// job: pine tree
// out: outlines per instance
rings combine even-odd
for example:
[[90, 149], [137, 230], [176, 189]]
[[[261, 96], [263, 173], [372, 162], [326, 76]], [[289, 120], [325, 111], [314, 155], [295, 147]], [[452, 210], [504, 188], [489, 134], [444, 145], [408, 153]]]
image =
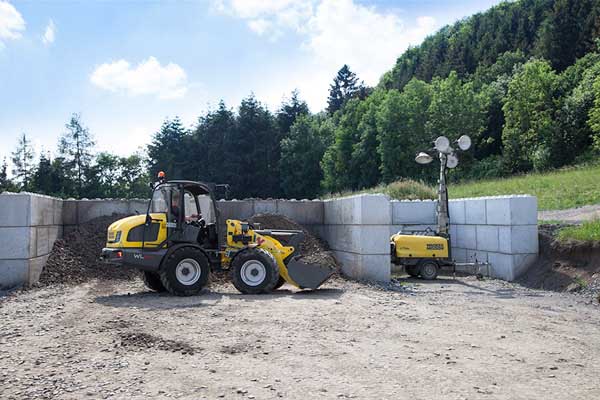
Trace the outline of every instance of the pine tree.
[[193, 155], [188, 156], [189, 150], [188, 133], [178, 117], [176, 117], [172, 120], [166, 120], [162, 125], [160, 131], [154, 134], [152, 142], [147, 147], [150, 174], [154, 180], [159, 171], [164, 171], [168, 179], [183, 179], [187, 178], [191, 179], [194, 177], [185, 174], [189, 171], [189, 162]]
[[291, 127], [299, 116], [309, 114], [309, 109], [307, 103], [300, 99], [298, 89], [292, 91], [290, 100], [284, 101], [276, 115], [277, 123], [283, 138], [288, 135]]
[[5, 191], [6, 191], [12, 188], [12, 184], [8, 177], [8, 172], [7, 174], [8, 167], [7, 162], [5, 157], [2, 164], [0, 167], [0, 192]]
[[95, 143], [93, 138], [88, 129], [82, 126], [81, 118], [79, 114], [74, 113], [71, 117], [70, 121], [65, 125], [66, 130], [59, 140], [58, 151], [60, 155], [64, 159], [68, 169], [67, 176], [75, 182], [76, 195], [81, 196], [83, 190], [86, 170], [90, 165], [92, 158], [91, 151]]
[[333, 82], [330, 86], [329, 92], [327, 112], [331, 115], [342, 108], [349, 99], [356, 97], [363, 97], [367, 95], [367, 90], [361, 82], [359, 85], [359, 80], [355, 73], [351, 71], [346, 63], [338, 72]]
[[34, 166], [33, 162], [34, 158], [34, 151], [28, 138], [24, 132], [18, 139], [17, 147], [13, 153], [12, 151], [12, 158], [13, 168], [12, 172], [14, 177], [20, 184], [21, 190], [29, 190], [30, 185], [34, 170]]

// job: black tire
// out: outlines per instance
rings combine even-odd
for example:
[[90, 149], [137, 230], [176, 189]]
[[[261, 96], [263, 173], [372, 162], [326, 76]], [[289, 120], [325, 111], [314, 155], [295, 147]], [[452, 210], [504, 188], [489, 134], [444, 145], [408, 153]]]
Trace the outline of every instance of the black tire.
[[164, 287], [172, 294], [179, 296], [189, 296], [197, 294], [208, 284], [210, 272], [210, 267], [208, 259], [202, 251], [193, 247], [183, 247], [170, 254], [164, 262], [160, 271], [160, 279]]
[[231, 264], [231, 280], [236, 289], [242, 293], [247, 294], [269, 293], [274, 289], [279, 280], [279, 269], [273, 257], [267, 251], [260, 249], [247, 249], [236, 256]]
[[419, 269], [418, 266], [414, 265], [415, 266], [405, 266], [405, 271], [409, 276], [414, 277], [418, 277], [419, 273]]
[[151, 290], [157, 292], [162, 292], [167, 291], [161, 281], [160, 277], [158, 273], [145, 271], [143, 273], [143, 280], [146, 287]]
[[434, 261], [428, 260], [426, 261], [422, 261], [419, 265], [419, 274], [422, 279], [429, 280], [433, 280], [437, 277], [439, 270], [439, 265]]
[[273, 289], [274, 290], [276, 290], [282, 287], [286, 282], [284, 278], [280, 275], [278, 281]]

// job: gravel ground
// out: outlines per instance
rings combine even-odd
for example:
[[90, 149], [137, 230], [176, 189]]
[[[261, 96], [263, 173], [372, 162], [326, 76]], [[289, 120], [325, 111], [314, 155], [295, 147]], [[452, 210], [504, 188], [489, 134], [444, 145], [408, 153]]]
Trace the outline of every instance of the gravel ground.
[[297, 292], [287, 286], [271, 295], [247, 296], [238, 294], [230, 285], [216, 285], [203, 295], [181, 298], [147, 292], [139, 281], [93, 281], [72, 286], [53, 286], [12, 293], [0, 299], [0, 399], [162, 398], [205, 399], [341, 399], [591, 399], [600, 397], [600, 306], [578, 296], [527, 289], [500, 281], [465, 278], [446, 278], [431, 282], [400, 280], [384, 288], [335, 279], [316, 292]]
[[556, 210], [538, 211], [538, 220], [545, 221], [560, 221], [574, 223], [580, 223], [584, 221], [588, 221], [600, 218], [600, 205], [589, 205], [580, 207], [562, 210]]

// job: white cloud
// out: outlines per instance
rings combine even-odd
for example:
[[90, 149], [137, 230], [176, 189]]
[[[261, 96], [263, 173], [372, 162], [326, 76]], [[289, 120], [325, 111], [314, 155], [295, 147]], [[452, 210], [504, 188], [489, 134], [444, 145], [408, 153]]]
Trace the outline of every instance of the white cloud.
[[[421, 16], [412, 21], [405, 21], [393, 12], [359, 4], [353, 0], [313, 0], [301, 2], [286, 0], [218, 0], [215, 8], [220, 12], [245, 20], [251, 30], [257, 34], [271, 40], [276, 40], [287, 31], [300, 35], [302, 42], [302, 49], [308, 54], [303, 71], [306, 78], [299, 81], [296, 87], [308, 97], [323, 100], [309, 102], [313, 108], [320, 108], [324, 106], [327, 95], [327, 82], [331, 81], [340, 67], [346, 63], [367, 85], [376, 85], [383, 73], [392, 68], [397, 58], [411, 45], [417, 45], [438, 26], [435, 19], [429, 16]], [[325, 82], [324, 87], [315, 88], [315, 82]], [[290, 89], [287, 83], [285, 90]]]
[[25, 22], [22, 16], [13, 5], [5, 1], [0, 1], [0, 49], [4, 47], [4, 41], [19, 39], [25, 29]]
[[162, 66], [155, 57], [149, 57], [147, 60], [143, 61], [133, 68], [127, 60], [120, 60], [110, 63], [106, 63], [97, 67], [92, 74], [90, 79], [93, 84], [103, 89], [115, 92], [123, 92], [131, 96], [144, 95], [154, 95], [161, 99], [171, 99], [183, 97], [187, 91], [187, 77], [185, 72], [179, 65], [172, 63]]
[[52, 19], [50, 19], [43, 36], [42, 35], [42, 40], [45, 45], [47, 45], [52, 44], [55, 40], [55, 34], [56, 28], [54, 23]]

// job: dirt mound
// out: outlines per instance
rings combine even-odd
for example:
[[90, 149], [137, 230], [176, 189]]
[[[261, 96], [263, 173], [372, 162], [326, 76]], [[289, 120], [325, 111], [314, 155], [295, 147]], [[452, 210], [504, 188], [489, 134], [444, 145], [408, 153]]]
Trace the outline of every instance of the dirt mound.
[[567, 225], [560, 224], [548, 225], [539, 225], [539, 242], [540, 254], [537, 262], [526, 271], [517, 281], [524, 286], [540, 289], [564, 292], [578, 292], [597, 296], [600, 291], [600, 243], [593, 243], [574, 241], [563, 243], [555, 239], [559, 230]]
[[339, 271], [339, 266], [336, 260], [326, 243], [309, 232], [301, 225], [286, 217], [281, 215], [269, 214], [258, 214], [249, 219], [250, 223], [260, 224], [260, 229], [301, 230], [304, 234], [304, 239], [300, 244], [299, 253], [301, 260], [307, 263], [317, 263], [330, 266], [337, 272]]
[[102, 248], [106, 245], [106, 234], [108, 225], [125, 216], [113, 214], [112, 216], [99, 217], [79, 226], [74, 230], [65, 235], [63, 239], [59, 239], [55, 243], [46, 265], [40, 277], [39, 285], [43, 286], [60, 283], [73, 284], [85, 282], [91, 279], [98, 279], [111, 280], [116, 279], [129, 280], [139, 276], [137, 271], [105, 264], [99, 259]]

